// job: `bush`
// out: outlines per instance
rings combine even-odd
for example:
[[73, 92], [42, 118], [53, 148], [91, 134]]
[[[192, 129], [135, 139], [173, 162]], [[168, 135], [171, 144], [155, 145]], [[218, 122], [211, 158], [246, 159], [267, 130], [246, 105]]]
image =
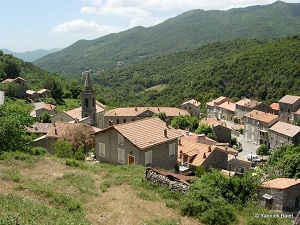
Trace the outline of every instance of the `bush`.
[[231, 138], [231, 146], [238, 144], [237, 143], [237, 138]]
[[196, 169], [195, 174], [197, 177], [201, 177], [205, 172], [205, 168], [202, 166], [198, 166]]
[[57, 157], [64, 158], [71, 158], [73, 154], [72, 147], [70, 143], [65, 141], [58, 141], [54, 143], [54, 147], [55, 153], [57, 156]]
[[44, 155], [48, 154], [48, 150], [42, 147], [34, 147], [30, 149], [29, 152], [31, 155]]
[[265, 144], [261, 144], [257, 149], [256, 154], [259, 155], [268, 155], [269, 154], [267, 146]]

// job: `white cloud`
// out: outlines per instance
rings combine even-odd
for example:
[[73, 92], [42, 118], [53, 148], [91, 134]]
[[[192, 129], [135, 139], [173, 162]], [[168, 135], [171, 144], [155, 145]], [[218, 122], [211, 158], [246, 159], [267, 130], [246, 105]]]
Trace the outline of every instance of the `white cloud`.
[[130, 23], [130, 27], [140, 26], [147, 27], [153, 26], [162, 22], [168, 18], [155, 18], [157, 17], [142, 18], [139, 17], [137, 18], [132, 19]]
[[125, 29], [123, 28], [106, 25], [100, 25], [95, 22], [96, 21], [91, 21], [89, 22], [82, 19], [76, 19], [78, 20], [69, 21], [61, 24], [57, 26], [53, 29], [54, 32], [59, 33], [70, 33], [83, 34], [87, 34], [92, 35], [90, 34], [101, 36], [111, 33], [119, 32]]
[[146, 17], [150, 15], [150, 12], [146, 10], [134, 7], [116, 7], [104, 6], [102, 7], [84, 7], [81, 9], [81, 13], [86, 14], [91, 14], [110, 15], [117, 15], [119, 16], [132, 18], [137, 17]]

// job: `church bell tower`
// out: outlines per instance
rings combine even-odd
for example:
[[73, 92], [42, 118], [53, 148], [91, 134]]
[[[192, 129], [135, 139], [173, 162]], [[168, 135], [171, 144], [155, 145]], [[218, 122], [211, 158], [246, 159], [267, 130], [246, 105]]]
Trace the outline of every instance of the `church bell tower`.
[[96, 91], [92, 89], [92, 85], [89, 71], [87, 71], [82, 73], [86, 76], [84, 87], [84, 88], [81, 93], [82, 100], [81, 104], [82, 108], [82, 118], [89, 117], [90, 117], [91, 126], [96, 125]]

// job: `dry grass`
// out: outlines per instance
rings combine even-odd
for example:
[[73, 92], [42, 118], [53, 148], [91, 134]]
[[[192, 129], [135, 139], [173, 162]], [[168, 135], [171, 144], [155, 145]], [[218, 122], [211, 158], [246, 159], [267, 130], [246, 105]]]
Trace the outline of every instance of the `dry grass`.
[[[64, 160], [48, 157], [33, 160], [30, 164], [26, 161], [13, 160], [9, 163], [0, 160], [0, 174], [8, 170], [13, 169], [20, 175], [20, 179], [17, 183], [9, 179], [2, 179], [0, 175], [0, 197], [4, 198], [13, 197], [10, 201], [15, 203], [7, 203], [11, 209], [3, 208], [0, 207], [0, 221], [11, 213], [19, 215], [25, 221], [31, 221], [40, 222], [38, 217], [35, 216], [35, 210], [44, 213], [45, 223], [52, 224], [58, 223], [63, 224], [73, 223], [74, 219], [78, 217], [78, 224], [103, 224], [110, 225], [120, 224], [124, 225], [145, 224], [149, 225], [156, 224], [171, 224], [196, 225], [202, 223], [192, 218], [186, 217], [182, 217], [177, 209], [169, 208], [166, 205], [166, 200], [159, 194], [152, 190], [148, 191], [146, 187], [133, 186], [128, 182], [123, 177], [127, 172], [130, 173], [130, 169], [126, 168], [120, 173], [118, 168], [110, 166], [96, 167], [100, 165], [90, 165], [85, 169], [76, 168], [67, 166]], [[111, 183], [104, 193], [100, 187], [104, 180]], [[120, 182], [113, 182], [112, 177], [122, 180]], [[20, 203], [14, 199], [15, 198], [24, 199]]]

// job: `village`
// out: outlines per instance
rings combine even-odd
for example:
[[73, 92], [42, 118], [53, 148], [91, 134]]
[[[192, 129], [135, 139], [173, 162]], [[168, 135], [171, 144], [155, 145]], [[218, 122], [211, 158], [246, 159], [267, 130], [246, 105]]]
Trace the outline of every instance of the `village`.
[[[33, 141], [32, 146], [45, 148], [51, 153], [55, 153], [54, 144], [58, 141], [67, 139], [73, 131], [80, 130], [92, 138], [95, 151], [86, 159], [115, 165], [136, 164], [147, 167], [147, 179], [157, 183], [166, 184], [171, 187], [182, 192], [187, 192], [190, 178], [200, 166], [207, 172], [212, 168], [222, 171], [227, 176], [242, 176], [248, 171], [252, 171], [257, 165], [266, 163], [268, 156], [256, 156], [256, 149], [263, 144], [269, 152], [276, 151], [279, 147], [291, 145], [298, 146], [300, 141], [300, 127], [296, 125], [300, 117], [300, 96], [285, 95], [276, 103], [269, 105], [253, 100], [245, 98], [235, 102], [228, 98], [223, 96], [206, 103], [206, 118], [200, 111], [201, 103], [194, 99], [184, 102], [179, 108], [171, 107], [131, 107], [106, 110], [106, 106], [96, 100], [96, 92], [93, 88], [90, 73], [85, 72], [85, 81], [81, 94], [81, 106], [68, 111], [56, 112], [56, 106], [51, 104], [43, 104], [32, 113], [38, 122], [43, 113], [51, 114], [51, 123], [45, 123], [37, 122], [28, 128], [28, 133], [39, 134], [38, 138]], [[297, 212], [300, 207], [300, 179], [278, 177], [261, 183], [259, 201], [265, 207], [286, 212]], [[199, 119], [199, 124], [209, 125], [215, 134], [215, 139], [210, 138], [203, 133], [197, 134], [188, 129], [176, 129], [170, 126], [170, 121], [176, 116], [191, 116]], [[13, 82], [20, 86], [18, 94], [19, 98], [28, 98], [35, 102], [39, 102], [52, 94], [47, 90], [34, 91], [26, 89], [26, 80], [19, 78], [4, 80], [3, 84]], [[161, 112], [168, 118], [164, 121], [157, 117]], [[5, 99], [3, 91], [0, 98]], [[232, 144], [232, 138], [238, 141]]]

